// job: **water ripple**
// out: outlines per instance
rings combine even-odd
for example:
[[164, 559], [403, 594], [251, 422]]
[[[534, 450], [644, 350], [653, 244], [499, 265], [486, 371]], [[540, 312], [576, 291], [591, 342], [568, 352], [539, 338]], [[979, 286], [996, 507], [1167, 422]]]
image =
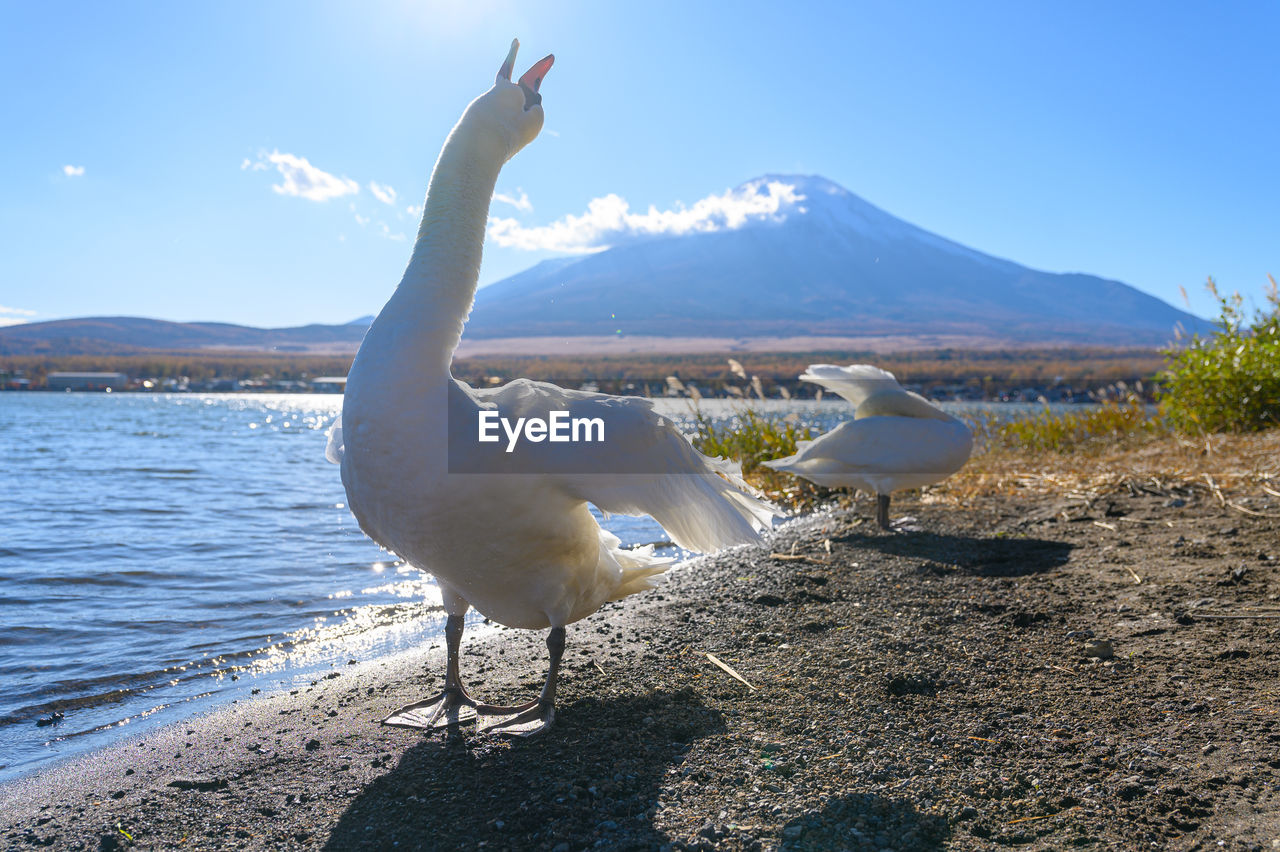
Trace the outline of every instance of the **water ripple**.
[[[0, 780], [62, 755], [111, 741], [125, 727], [155, 723], [268, 686], [277, 688], [312, 672], [437, 639], [443, 623], [438, 590], [429, 579], [396, 562], [362, 535], [347, 509], [338, 469], [324, 461], [324, 431], [341, 408], [338, 396], [75, 394], [5, 394], [0, 410], [0, 431], [6, 436], [5, 487], [0, 499], [5, 525], [0, 571]], [[635, 519], [615, 518], [610, 525], [625, 541], [649, 541], [663, 536]], [[37, 728], [36, 719], [55, 712], [66, 714], [58, 726]]]

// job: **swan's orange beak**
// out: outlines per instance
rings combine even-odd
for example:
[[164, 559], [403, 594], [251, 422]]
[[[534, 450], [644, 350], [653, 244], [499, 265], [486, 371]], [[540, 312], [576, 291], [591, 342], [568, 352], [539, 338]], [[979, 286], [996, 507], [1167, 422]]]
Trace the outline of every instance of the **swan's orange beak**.
[[519, 84], [537, 93], [542, 81], [554, 62], [554, 55], [550, 54], [536, 63], [518, 80]]
[[[520, 77], [518, 82], [525, 95], [525, 110], [542, 103], [539, 91], [541, 83], [554, 62], [554, 55], [549, 55], [533, 65], [525, 74]], [[497, 75], [496, 79], [510, 81], [514, 66], [514, 62], [519, 48], [519, 40], [514, 38], [509, 52]]]

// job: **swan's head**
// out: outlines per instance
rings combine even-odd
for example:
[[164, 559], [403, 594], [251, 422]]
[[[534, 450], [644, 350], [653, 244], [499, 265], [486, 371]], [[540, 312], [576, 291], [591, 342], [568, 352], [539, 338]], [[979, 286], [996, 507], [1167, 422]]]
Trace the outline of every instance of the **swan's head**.
[[554, 62], [554, 55], [549, 55], [537, 62], [513, 84], [511, 79], [519, 44], [518, 40], [513, 40], [508, 56], [500, 68], [493, 87], [468, 107], [466, 119], [505, 148], [504, 162], [509, 159], [537, 136], [542, 127], [544, 118], [540, 85]]

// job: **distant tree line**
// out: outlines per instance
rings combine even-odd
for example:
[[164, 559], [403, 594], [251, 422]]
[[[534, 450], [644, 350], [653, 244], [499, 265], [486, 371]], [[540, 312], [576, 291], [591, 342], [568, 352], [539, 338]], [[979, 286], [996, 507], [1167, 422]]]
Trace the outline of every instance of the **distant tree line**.
[[[836, 350], [795, 353], [747, 352], [586, 356], [491, 356], [459, 359], [453, 366], [454, 375], [474, 385], [491, 385], [522, 377], [576, 386], [590, 384], [607, 393], [663, 394], [668, 375], [713, 391], [737, 381], [728, 364], [730, 356], [740, 361], [749, 375], [758, 377], [766, 395], [777, 396], [779, 387], [808, 396], [814, 389], [795, 380], [810, 363], [874, 363], [895, 373], [900, 381], [930, 390], [965, 388], [968, 394], [989, 397], [1027, 388], [1100, 389], [1120, 381], [1150, 380], [1164, 367], [1164, 356], [1157, 349], [1065, 348], [974, 350], [948, 349], [880, 354], [868, 351]], [[255, 381], [306, 381], [320, 376], [347, 375], [352, 355], [278, 354], [204, 351], [195, 353], [158, 353], [142, 355], [40, 355], [0, 356], [0, 371], [29, 378], [33, 387], [41, 387], [49, 371], [122, 372], [135, 379], [187, 379], [194, 383], [218, 380]]]
[[220, 379], [250, 380], [263, 378], [298, 381], [319, 376], [346, 375], [352, 360], [351, 356], [280, 355], [257, 353], [200, 352], [194, 353], [131, 355], [41, 355], [0, 356], [0, 371], [25, 375], [35, 385], [42, 386], [49, 372], [122, 372], [133, 378], [174, 379], [186, 378], [198, 382]]

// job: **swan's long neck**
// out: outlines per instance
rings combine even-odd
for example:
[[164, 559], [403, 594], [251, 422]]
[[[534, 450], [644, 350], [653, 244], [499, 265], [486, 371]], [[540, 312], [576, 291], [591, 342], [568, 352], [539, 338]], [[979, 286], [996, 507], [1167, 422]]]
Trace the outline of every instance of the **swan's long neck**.
[[406, 318], [412, 326], [418, 355], [429, 361], [422, 366], [438, 366], [447, 372], [473, 301], [477, 285], [490, 202], [506, 153], [486, 134], [473, 131], [465, 115], [445, 143], [431, 176], [419, 231], [408, 267], [388, 307], [394, 306], [393, 315]]

